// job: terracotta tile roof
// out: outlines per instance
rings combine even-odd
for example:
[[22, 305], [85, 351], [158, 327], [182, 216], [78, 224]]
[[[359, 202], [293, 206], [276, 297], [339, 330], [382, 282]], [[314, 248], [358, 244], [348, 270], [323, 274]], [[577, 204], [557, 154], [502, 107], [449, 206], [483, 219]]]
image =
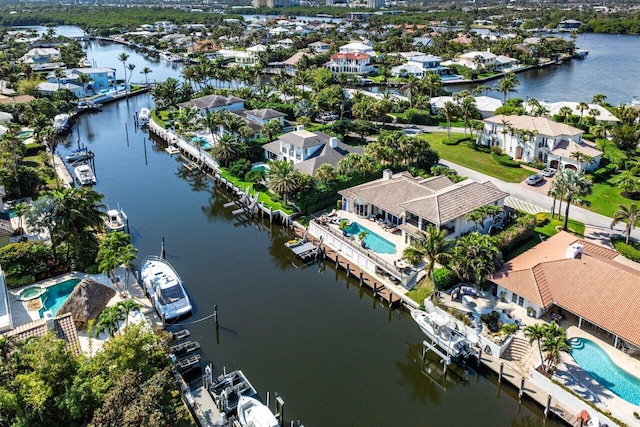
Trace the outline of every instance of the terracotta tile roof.
[[[56, 333], [57, 337], [67, 341], [67, 347], [73, 354], [79, 354], [81, 350], [76, 328], [71, 313], [66, 313], [65, 315], [59, 316], [53, 319], [53, 329]], [[39, 337], [45, 335], [50, 330], [45, 319], [38, 319], [38, 320], [19, 326], [6, 334], [8, 336], [14, 337], [20, 340], [25, 340], [32, 337]]]
[[[635, 345], [640, 346], [640, 272], [612, 260], [618, 254], [611, 249], [583, 240], [564, 232], [560, 232], [521, 255], [504, 264], [491, 280], [497, 284], [513, 292], [542, 307], [547, 307], [554, 304], [610, 332]], [[574, 243], [582, 244], [584, 253], [578, 258], [567, 258], [566, 249]]]
[[364, 53], [336, 53], [332, 55], [331, 55], [330, 59], [332, 60], [336, 60], [345, 59], [359, 61], [371, 59], [369, 55]]

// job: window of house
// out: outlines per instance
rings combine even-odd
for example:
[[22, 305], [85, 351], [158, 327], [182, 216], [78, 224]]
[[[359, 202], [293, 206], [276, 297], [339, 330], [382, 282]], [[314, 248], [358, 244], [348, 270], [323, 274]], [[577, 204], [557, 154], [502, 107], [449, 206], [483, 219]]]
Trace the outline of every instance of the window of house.
[[520, 306], [524, 306], [524, 298], [520, 296], [518, 298], [518, 305]]
[[513, 303], [517, 303], [518, 297], [518, 295], [514, 293], [512, 293], [512, 295], [511, 302]]

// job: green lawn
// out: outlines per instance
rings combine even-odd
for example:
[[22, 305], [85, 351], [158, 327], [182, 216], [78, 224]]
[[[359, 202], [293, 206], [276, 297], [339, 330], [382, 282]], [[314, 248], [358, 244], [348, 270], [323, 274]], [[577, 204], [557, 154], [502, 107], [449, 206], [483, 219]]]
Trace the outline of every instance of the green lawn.
[[[274, 211], [280, 210], [290, 216], [294, 211], [292, 210], [294, 209], [286, 208], [279, 202], [272, 200], [269, 193], [260, 191], [258, 201], [264, 204], [265, 207], [270, 207]], [[246, 181], [241, 180], [235, 177], [230, 175], [226, 170], [221, 168], [221, 175], [229, 181], [233, 183], [237, 186], [241, 188], [246, 189], [249, 187], [253, 187], [253, 183]]]
[[612, 217], [620, 205], [628, 206], [632, 203], [639, 203], [637, 202], [623, 197], [620, 190], [616, 184], [622, 177], [622, 175], [616, 175], [605, 182], [599, 183], [594, 183], [591, 195], [582, 198], [590, 203], [590, 206], [584, 206], [584, 208], [609, 217]]
[[[496, 163], [488, 153], [477, 151], [464, 143], [456, 145], [446, 145], [441, 142], [447, 139], [447, 133], [429, 133], [418, 136], [430, 142], [431, 146], [438, 152], [441, 158], [505, 181], [514, 183], [522, 181], [532, 173], [522, 168], [512, 168], [503, 166]], [[461, 140], [465, 135], [455, 134], [451, 135], [452, 140]]]
[[415, 301], [421, 306], [422, 306], [425, 298], [433, 293], [433, 286], [430, 279], [426, 277], [421, 281], [411, 290], [406, 293], [407, 297], [408, 297]]

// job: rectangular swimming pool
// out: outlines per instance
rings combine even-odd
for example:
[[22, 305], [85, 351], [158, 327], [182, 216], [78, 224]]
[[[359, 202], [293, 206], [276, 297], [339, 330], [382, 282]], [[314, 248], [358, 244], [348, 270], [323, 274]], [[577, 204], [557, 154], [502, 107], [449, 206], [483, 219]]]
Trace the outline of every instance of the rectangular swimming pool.
[[365, 240], [366, 248], [370, 249], [375, 252], [379, 253], [392, 254], [396, 254], [396, 246], [394, 244], [356, 222], [352, 222], [347, 229], [347, 233], [357, 236], [361, 232], [363, 231], [367, 233]]

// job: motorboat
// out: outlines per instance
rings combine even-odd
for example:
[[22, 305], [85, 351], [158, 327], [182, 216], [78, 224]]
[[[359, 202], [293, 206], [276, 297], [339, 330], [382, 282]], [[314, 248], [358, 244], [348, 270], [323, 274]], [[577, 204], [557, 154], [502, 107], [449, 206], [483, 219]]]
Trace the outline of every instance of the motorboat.
[[430, 338], [431, 342], [439, 347], [452, 357], [460, 358], [464, 358], [468, 356], [470, 352], [470, 348], [469, 343], [465, 336], [456, 330], [455, 327], [451, 327], [449, 320], [442, 315], [435, 313], [429, 313], [423, 310], [411, 309], [411, 316], [426, 336]]
[[138, 115], [138, 121], [140, 125], [144, 125], [148, 124], [150, 119], [151, 113], [150, 109], [143, 107]]
[[278, 421], [268, 407], [256, 399], [252, 397], [242, 395], [239, 398], [237, 408], [237, 412], [238, 420], [243, 427], [275, 427], [279, 426]]
[[167, 153], [171, 155], [178, 154], [180, 153], [180, 149], [178, 147], [174, 146], [168, 146], [165, 150]]
[[105, 224], [109, 232], [110, 231], [120, 231], [124, 230], [127, 224], [128, 219], [126, 215], [123, 210], [119, 209], [108, 209], [106, 213]]
[[144, 261], [141, 270], [141, 276], [145, 292], [153, 304], [159, 315], [166, 320], [170, 320], [187, 314], [191, 312], [192, 306], [178, 274], [168, 261], [158, 256], [149, 256]]
[[74, 162], [91, 159], [95, 155], [87, 147], [84, 147], [73, 150], [69, 155], [65, 156], [65, 160], [69, 162]]
[[94, 185], [96, 184], [96, 178], [91, 168], [88, 163], [79, 163], [74, 168], [74, 173], [79, 184], [83, 186]]
[[240, 369], [229, 373], [225, 373], [214, 380], [209, 389], [218, 407], [222, 411], [228, 414], [236, 411], [241, 396], [254, 396], [258, 394]]
[[69, 129], [69, 125], [70, 115], [65, 113], [61, 114], [59, 114], [54, 117], [53, 122], [53, 126], [54, 130], [58, 133], [62, 133]]
[[87, 58], [85, 57], [79, 61], [79, 64], [81, 67], [90, 68], [93, 66], [92, 62]]

